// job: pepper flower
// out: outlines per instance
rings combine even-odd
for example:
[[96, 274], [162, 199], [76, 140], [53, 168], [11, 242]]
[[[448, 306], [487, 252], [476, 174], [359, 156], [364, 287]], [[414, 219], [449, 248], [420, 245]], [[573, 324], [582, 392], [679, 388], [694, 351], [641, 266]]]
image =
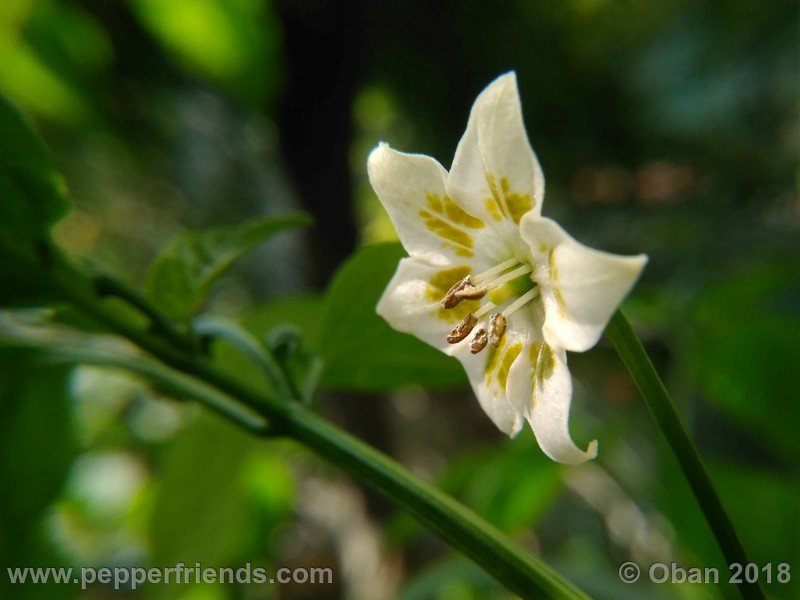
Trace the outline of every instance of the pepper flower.
[[382, 142], [368, 157], [369, 180], [390, 217], [409, 258], [403, 258], [377, 306], [377, 312], [395, 329], [415, 336], [461, 362], [482, 408], [500, 430], [513, 437], [527, 419], [542, 450], [553, 460], [576, 465], [597, 456], [596, 439], [584, 451], [573, 443], [567, 426], [573, 388], [565, 351], [584, 352], [596, 344], [611, 316], [639, 276], [647, 260], [645, 255], [619, 256], [592, 249], [574, 240], [554, 221], [541, 215], [544, 187], [542, 170], [525, 133], [515, 74], [510, 72], [493, 81], [476, 99], [449, 173], [431, 156], [398, 152]]

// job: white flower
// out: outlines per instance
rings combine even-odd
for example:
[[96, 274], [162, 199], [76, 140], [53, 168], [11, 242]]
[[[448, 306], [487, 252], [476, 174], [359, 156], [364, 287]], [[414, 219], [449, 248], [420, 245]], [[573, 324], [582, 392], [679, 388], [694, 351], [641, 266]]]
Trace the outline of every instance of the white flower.
[[395, 329], [412, 334], [461, 361], [484, 411], [501, 430], [512, 436], [520, 430], [523, 418], [529, 422], [542, 450], [555, 461], [574, 464], [596, 457], [597, 443], [593, 440], [584, 451], [574, 445], [567, 429], [572, 388], [565, 351], [583, 352], [595, 345], [614, 311], [635, 282], [646, 262], [646, 256], [624, 257], [593, 250], [575, 241], [555, 222], [540, 215], [545, 181], [525, 132], [514, 72], [497, 78], [477, 97], [449, 173], [429, 156], [401, 153], [382, 143], [368, 157], [369, 180], [395, 226], [402, 244], [411, 257], [402, 259], [376, 310]]

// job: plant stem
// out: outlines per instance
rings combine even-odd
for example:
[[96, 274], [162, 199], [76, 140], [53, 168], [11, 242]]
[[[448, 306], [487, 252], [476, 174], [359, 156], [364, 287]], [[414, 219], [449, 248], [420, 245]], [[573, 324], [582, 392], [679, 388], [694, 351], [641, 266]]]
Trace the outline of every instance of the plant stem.
[[[621, 311], [617, 311], [610, 321], [606, 333], [634, 380], [659, 428], [665, 437], [681, 468], [727, 562], [746, 565], [749, 561], [731, 520], [726, 512], [696, 449], [666, 389], [635, 332]], [[765, 595], [757, 583], [750, 583], [743, 579], [739, 584], [739, 590], [743, 597], [749, 599], [764, 599]]]
[[271, 352], [253, 336], [237, 325], [223, 318], [211, 315], [201, 315], [192, 322], [193, 332], [202, 337], [208, 337], [222, 339], [228, 342], [236, 348], [264, 372], [279, 395], [289, 398], [295, 394], [290, 381]]
[[174, 323], [168, 318], [157, 310], [144, 296], [121, 281], [105, 275], [99, 275], [92, 278], [98, 294], [102, 296], [114, 296], [128, 303], [150, 319], [151, 325], [156, 332], [163, 335], [165, 339], [175, 346], [188, 351], [196, 351], [197, 349], [189, 337], [181, 333]]
[[[139, 361], [130, 367], [179, 395], [192, 398], [239, 422], [240, 416], [224, 408], [237, 403], [254, 410], [267, 419], [270, 434], [287, 435], [315, 450], [322, 457], [336, 464], [371, 488], [406, 510], [443, 539], [472, 559], [502, 584], [523, 598], [588, 598], [583, 592], [527, 552], [514, 541], [465, 507], [408, 471], [388, 457], [325, 421], [291, 398], [275, 399], [233, 378], [201, 355], [188, 356], [177, 348], [120, 319], [94, 296], [92, 288], [81, 281], [82, 274], [68, 264], [50, 273], [62, 292], [74, 305], [111, 330], [127, 338], [173, 369]], [[260, 425], [254, 424], [250, 429], [258, 432]], [[185, 376], [187, 372], [202, 381]]]

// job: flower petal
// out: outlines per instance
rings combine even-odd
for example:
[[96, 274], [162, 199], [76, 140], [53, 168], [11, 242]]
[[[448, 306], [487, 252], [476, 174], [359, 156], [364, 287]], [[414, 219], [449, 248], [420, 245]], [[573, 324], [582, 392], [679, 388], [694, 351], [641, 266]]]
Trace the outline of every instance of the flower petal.
[[527, 356], [532, 358], [531, 363], [533, 371], [531, 405], [525, 415], [543, 452], [553, 460], [567, 464], [579, 464], [596, 457], [597, 451], [597, 440], [590, 441], [585, 452], [577, 447], [573, 442], [569, 433], [568, 423], [572, 392], [572, 380], [566, 364], [566, 351], [554, 349], [544, 343], [538, 346], [534, 344], [528, 348]]
[[620, 256], [592, 249], [576, 241], [552, 220], [529, 215], [520, 223], [520, 232], [540, 264], [548, 265], [547, 272], [539, 277], [546, 279], [542, 283], [542, 297], [545, 307], [544, 338], [550, 345], [578, 352], [585, 351], [595, 345], [612, 315], [634, 284], [647, 261], [646, 255], [630, 256]]
[[481, 406], [498, 428], [512, 436], [521, 429], [522, 419], [509, 403], [506, 396], [506, 382], [509, 368], [527, 338], [526, 331], [508, 330], [499, 349], [490, 346], [478, 354], [472, 354], [469, 350], [471, 335], [456, 344], [447, 344], [446, 334], [470, 312], [476, 312], [481, 301], [463, 301], [453, 309], [446, 310], [441, 307], [440, 300], [451, 285], [471, 272], [468, 265], [442, 267], [428, 264], [416, 258], [405, 258], [399, 263], [398, 268], [377, 306], [377, 311], [394, 329], [412, 334], [440, 350], [457, 358], [464, 367]]
[[433, 264], [443, 265], [482, 254], [482, 245], [478, 240], [483, 238], [486, 230], [484, 221], [470, 214], [448, 196], [445, 190], [446, 172], [438, 162], [428, 156], [402, 153], [394, 150], [382, 143], [369, 155], [368, 168], [370, 182], [394, 224], [403, 245], [410, 255]]
[[465, 347], [455, 354], [465, 368], [474, 392], [482, 408], [499, 429], [510, 436], [516, 435], [522, 427], [522, 416], [509, 400], [508, 389], [511, 371], [519, 360], [527, 338], [527, 331], [508, 330], [503, 338], [502, 342], [498, 348], [490, 346], [480, 353], [474, 355]]
[[496, 79], [477, 98], [472, 108], [466, 130], [458, 146], [447, 183], [448, 192], [466, 208], [501, 229], [507, 228], [507, 221], [517, 224], [527, 211], [540, 214], [544, 191], [544, 179], [541, 168], [528, 140], [524, 125], [515, 74], [511, 72]]
[[443, 309], [440, 303], [448, 289], [455, 283], [471, 273], [471, 267], [465, 263], [445, 266], [432, 265], [414, 257], [401, 260], [395, 273], [379, 301], [376, 310], [394, 329], [414, 335], [431, 346], [449, 354], [454, 354], [459, 346], [446, 343], [446, 336], [470, 311], [475, 312], [479, 305], [479, 301], [463, 301], [451, 309]]

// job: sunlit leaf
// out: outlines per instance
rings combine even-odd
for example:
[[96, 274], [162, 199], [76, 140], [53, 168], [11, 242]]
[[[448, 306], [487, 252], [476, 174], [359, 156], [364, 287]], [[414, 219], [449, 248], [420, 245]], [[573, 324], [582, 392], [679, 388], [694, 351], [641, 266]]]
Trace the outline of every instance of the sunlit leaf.
[[379, 298], [393, 274], [404, 252], [399, 244], [381, 244], [361, 248], [337, 273], [329, 289], [320, 347], [325, 364], [321, 384], [333, 388], [372, 391], [385, 391], [401, 385], [415, 384], [438, 389], [466, 386], [466, 378], [458, 362], [421, 342], [412, 336], [394, 331], [375, 311]]
[[155, 259], [148, 272], [146, 284], [147, 293], [163, 312], [176, 319], [186, 319], [196, 311], [205, 299], [215, 281], [223, 275], [235, 261], [248, 251], [279, 232], [308, 223], [308, 218], [302, 213], [273, 217], [266, 217], [234, 226], [220, 227], [194, 232], [188, 232], [179, 236]]
[[130, 0], [135, 15], [179, 64], [192, 73], [229, 86], [239, 95], [255, 103], [273, 94], [277, 88], [277, 70], [279, 65], [280, 39], [279, 21], [272, 13], [270, 4], [250, 0]]

